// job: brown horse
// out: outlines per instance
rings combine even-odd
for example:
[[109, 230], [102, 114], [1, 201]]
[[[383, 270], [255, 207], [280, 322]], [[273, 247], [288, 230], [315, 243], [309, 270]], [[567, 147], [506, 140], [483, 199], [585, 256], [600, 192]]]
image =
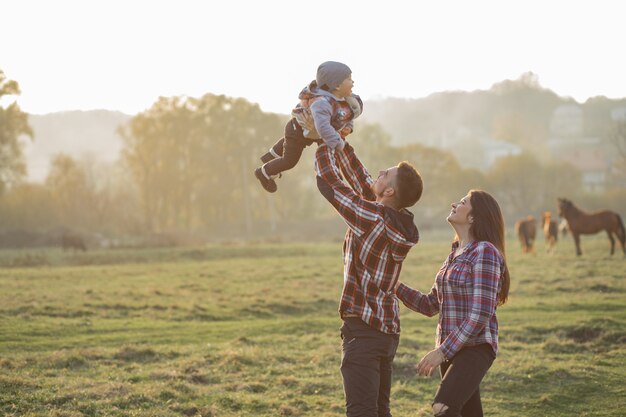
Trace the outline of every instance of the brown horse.
[[547, 247], [547, 252], [553, 251], [556, 247], [558, 239], [558, 228], [559, 226], [557, 221], [551, 219], [551, 215], [550, 211], [546, 211], [543, 215], [543, 230], [546, 243]]
[[562, 238], [566, 238], [569, 232], [569, 227], [566, 219], [563, 218], [559, 224], [558, 228], [561, 234]]
[[604, 210], [592, 213], [586, 213], [575, 206], [570, 200], [558, 198], [559, 215], [567, 220], [571, 232], [575, 241], [577, 255], [581, 255], [580, 242], [580, 234], [595, 234], [605, 229], [611, 243], [611, 249], [610, 254], [614, 255], [615, 244], [614, 235], [618, 238], [625, 256], [626, 256], [626, 232], [621, 217], [617, 213], [608, 210]]
[[61, 239], [62, 248], [64, 252], [71, 249], [75, 251], [81, 250], [84, 252], [88, 250], [81, 236], [70, 234], [64, 234]]
[[518, 235], [522, 248], [523, 253], [533, 253], [533, 245], [536, 235], [536, 222], [534, 216], [528, 216], [527, 218], [518, 220], [515, 225], [515, 229]]

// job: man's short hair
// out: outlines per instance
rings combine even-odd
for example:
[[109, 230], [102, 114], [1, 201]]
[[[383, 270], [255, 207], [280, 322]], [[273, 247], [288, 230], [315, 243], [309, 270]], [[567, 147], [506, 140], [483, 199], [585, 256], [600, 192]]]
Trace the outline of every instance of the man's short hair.
[[423, 191], [423, 184], [422, 179], [418, 171], [411, 164], [406, 161], [402, 161], [398, 166], [395, 188], [396, 194], [396, 202], [400, 208], [412, 207], [420, 198]]

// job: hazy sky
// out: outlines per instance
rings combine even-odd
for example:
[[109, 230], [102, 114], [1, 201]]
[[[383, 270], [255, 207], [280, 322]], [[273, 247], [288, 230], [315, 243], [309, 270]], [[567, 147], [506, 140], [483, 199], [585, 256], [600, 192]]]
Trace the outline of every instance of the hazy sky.
[[268, 111], [288, 113], [297, 100], [297, 92], [314, 77], [318, 64], [326, 60], [342, 60], [352, 68], [356, 92], [366, 99], [389, 96], [423, 97], [436, 91], [488, 89], [493, 83], [506, 79], [515, 79], [528, 70], [538, 74], [541, 85], [582, 102], [591, 96], [626, 97], [626, 32], [623, 19], [626, 3], [617, 0], [569, 1], [542, 0], [506, 1], [367, 1], [327, 0], [320, 1], [162, 0], [55, 1], [2, 0], [0, 7], [0, 67], [8, 78], [19, 82], [23, 93], [17, 100], [23, 110], [35, 114], [78, 109], [112, 109], [134, 114], [150, 107], [159, 96], [185, 95], [198, 96], [208, 92], [248, 98]]

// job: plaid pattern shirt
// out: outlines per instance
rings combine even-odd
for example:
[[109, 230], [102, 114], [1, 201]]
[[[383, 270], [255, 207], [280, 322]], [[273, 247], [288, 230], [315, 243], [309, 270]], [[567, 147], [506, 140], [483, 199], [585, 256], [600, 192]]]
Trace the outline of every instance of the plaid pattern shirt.
[[[395, 292], [403, 261], [411, 247], [416, 244], [419, 237], [417, 228], [413, 222], [413, 215], [406, 210], [397, 211], [374, 201], [375, 197], [370, 187], [373, 183], [372, 178], [356, 156], [350, 144], [346, 143], [342, 151], [334, 151], [326, 145], [318, 146], [315, 165], [318, 187], [326, 199], [332, 204], [348, 225], [343, 247], [344, 263], [344, 285], [339, 308], [340, 315], [351, 314], [356, 315], [373, 328], [388, 334], [396, 334], [400, 333], [399, 304]], [[350, 185], [343, 182], [340, 172]]]
[[462, 254], [453, 259], [458, 242], [453, 243], [452, 251], [437, 274], [435, 282], [429, 293], [425, 294], [400, 283], [396, 295], [409, 308], [430, 317], [439, 313], [439, 322], [437, 327], [436, 344], [447, 359], [451, 359], [461, 348], [486, 343], [490, 344], [496, 354], [498, 347], [498, 323], [496, 315], [496, 308], [501, 287], [501, 280], [505, 267], [503, 257], [494, 245], [488, 242], [472, 242]]

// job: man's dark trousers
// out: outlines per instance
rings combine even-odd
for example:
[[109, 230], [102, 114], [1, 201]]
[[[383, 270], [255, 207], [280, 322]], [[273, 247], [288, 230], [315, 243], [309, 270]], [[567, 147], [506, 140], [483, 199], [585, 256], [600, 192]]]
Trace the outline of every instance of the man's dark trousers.
[[355, 317], [344, 317], [341, 329], [342, 345], [342, 357], [341, 370], [346, 400], [346, 416], [351, 417], [391, 417], [389, 404], [392, 373], [392, 365], [399, 342], [399, 335], [385, 334], [371, 327], [360, 319]]

